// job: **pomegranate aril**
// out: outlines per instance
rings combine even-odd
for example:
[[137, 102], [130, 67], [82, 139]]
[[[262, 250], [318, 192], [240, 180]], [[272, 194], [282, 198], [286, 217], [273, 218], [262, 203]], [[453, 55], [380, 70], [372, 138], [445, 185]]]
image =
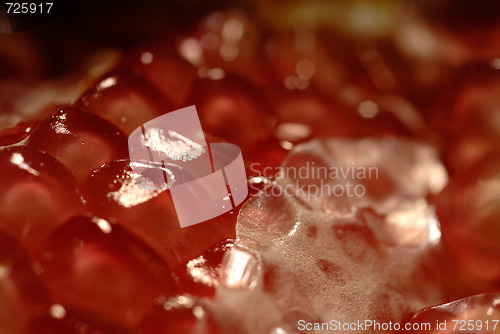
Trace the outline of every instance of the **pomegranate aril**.
[[446, 92], [435, 104], [430, 122], [435, 129], [444, 135], [444, 160], [453, 173], [458, 173], [467, 169], [489, 152], [495, 149], [500, 149], [500, 114], [499, 110], [500, 100], [498, 96], [500, 89], [500, 81], [497, 77], [497, 73], [490, 69], [486, 69], [478, 66], [471, 68], [457, 76], [451, 89], [447, 88]]
[[442, 227], [444, 243], [461, 265], [471, 274], [478, 278], [492, 282], [497, 282], [500, 278], [500, 246], [498, 242], [500, 235], [500, 226], [498, 222], [500, 218], [500, 200], [498, 196], [500, 177], [500, 153], [497, 151], [483, 158], [473, 166], [452, 178], [449, 185], [439, 196], [436, 201], [437, 211]]
[[13, 238], [4, 232], [0, 232], [0, 332], [3, 334], [15, 334], [24, 333], [29, 334], [29, 331], [25, 331], [29, 323], [49, 303], [43, 286], [32, 267], [30, 260], [21, 245]]
[[0, 173], [4, 178], [0, 185], [0, 228], [8, 231], [20, 239], [29, 251], [36, 249], [45, 236], [71, 216], [81, 212], [83, 205], [74, 177], [62, 164], [52, 157], [30, 147], [22, 146], [8, 148], [0, 151]]
[[487, 137], [483, 132], [472, 129], [470, 130], [465, 129], [460, 134], [451, 136], [446, 139], [443, 149], [443, 158], [451, 174], [459, 174], [469, 169], [484, 157], [496, 151], [500, 150], [500, 141]]
[[220, 268], [223, 256], [227, 249], [231, 248], [235, 240], [227, 239], [213, 246], [207, 250], [201, 255], [188, 261], [188, 262], [179, 266], [175, 271], [175, 273], [179, 279], [177, 292], [181, 294], [186, 293], [198, 296], [213, 297], [215, 290], [219, 284], [220, 280]]
[[123, 68], [128, 68], [135, 74], [143, 76], [149, 80], [158, 90], [178, 107], [183, 107], [186, 99], [196, 78], [196, 72], [191, 64], [182, 58], [172, 49], [168, 47], [155, 45], [151, 45], [131, 52], [126, 56], [122, 63]]
[[259, 142], [246, 152], [249, 152], [244, 156], [247, 167], [247, 173], [248, 177], [259, 176], [264, 176], [272, 179], [272, 173], [265, 173], [273, 168], [279, 167], [289, 151], [293, 147], [293, 143], [287, 140], [280, 140], [274, 136], [272, 136], [266, 140]]
[[146, 316], [136, 331], [137, 334], [159, 334], [182, 333], [211, 334], [217, 334], [222, 332], [205, 306], [202, 305], [196, 298], [189, 295], [177, 295], [165, 301], [159, 305], [151, 312]]
[[173, 275], [170, 269], [154, 251], [119, 225], [96, 216], [85, 215], [72, 218], [49, 236], [44, 245], [38, 253], [37, 258], [43, 271], [42, 276], [54, 302], [72, 308], [100, 314], [122, 325], [134, 327], [153, 305], [154, 299], [162, 295], [168, 296], [174, 289]]
[[298, 27], [297, 32], [284, 35], [276, 35], [265, 41], [265, 50], [267, 58], [266, 69], [273, 82], [279, 83], [281, 85], [285, 85], [287, 88], [299, 91], [307, 88], [310, 84], [309, 80], [313, 75], [317, 74], [317, 65], [315, 61], [318, 54], [314, 42], [314, 32], [306, 27]]
[[423, 309], [414, 316], [406, 326], [415, 330], [408, 330], [408, 333], [429, 334], [479, 333], [484, 334], [494, 334], [499, 333], [500, 303], [500, 293], [490, 293], [488, 294], [476, 295], [444, 304]]
[[204, 130], [209, 132], [241, 147], [242, 151], [271, 136], [275, 121], [271, 106], [266, 97], [248, 82], [239, 77], [227, 74], [222, 78], [214, 80], [208, 79], [200, 79], [196, 81], [189, 99], [190, 103], [196, 105]]
[[28, 137], [34, 128], [35, 124], [36, 123], [28, 121], [26, 122], [20, 122], [14, 126], [0, 130], [0, 146], [6, 146], [18, 143]]
[[[395, 105], [396, 112], [385, 110], [379, 105], [373, 101], [369, 100], [365, 100], [360, 102], [357, 106], [357, 112], [360, 116], [357, 121], [358, 127], [358, 134], [364, 137], [384, 137], [390, 135], [396, 135], [400, 137], [413, 137], [427, 134], [427, 129], [419, 126], [423, 124], [411, 124], [416, 126], [416, 129], [410, 129], [408, 127], [409, 124], [404, 124], [397, 113], [398, 109], [402, 111], [405, 106]], [[414, 117], [406, 121], [409, 123], [417, 123]], [[365, 116], [362, 114], [366, 109], [369, 116]], [[401, 113], [403, 117], [408, 116]], [[411, 131], [415, 130], [415, 134]]]
[[234, 228], [236, 221], [237, 211], [233, 211], [205, 222], [184, 228], [180, 227], [171, 196], [168, 190], [149, 190], [141, 185], [139, 175], [133, 173], [129, 160], [119, 160], [106, 164], [95, 171], [89, 178], [85, 186], [84, 196], [92, 210], [100, 215], [118, 220], [128, 229], [144, 240], [165, 258], [172, 268], [201, 254], [212, 245], [226, 238], [234, 238]]
[[79, 184], [83, 184], [92, 171], [107, 162], [128, 157], [127, 137], [119, 129], [93, 114], [73, 108], [64, 108], [53, 114], [43, 121], [30, 136], [28, 145], [36, 148], [56, 158], [68, 168], [75, 176]]
[[96, 87], [84, 93], [77, 105], [84, 110], [95, 114], [105, 119], [120, 129], [127, 135], [146, 122], [174, 109], [171, 102], [166, 98], [146, 79], [142, 77], [131, 73], [127, 71], [119, 71], [110, 73], [100, 79]]
[[199, 23], [194, 32], [180, 40], [178, 47], [178, 51], [181, 56], [198, 68], [198, 76], [203, 77], [210, 77], [220, 69], [241, 75], [253, 81], [262, 81], [264, 77], [259, 69], [259, 61], [261, 57], [260, 33], [258, 29], [245, 12], [235, 9], [236, 10], [221, 11], [210, 14]]
[[354, 132], [351, 128], [349, 135], [365, 137], [380, 137], [393, 135], [430, 140], [435, 140], [432, 133], [425, 122], [420, 110], [407, 99], [404, 97], [393, 94], [381, 94], [373, 89], [360, 85], [347, 88], [339, 94], [339, 100], [342, 105], [354, 119]]
[[[356, 122], [356, 118], [351, 115], [342, 107], [334, 101], [323, 96], [312, 89], [298, 91], [281, 88], [275, 90], [273, 95], [275, 107], [279, 125], [292, 124], [299, 124], [306, 125], [311, 131], [303, 136], [306, 138], [311, 135], [316, 136], [341, 136], [357, 134], [359, 126]], [[307, 129], [303, 129], [302, 132], [307, 132]]]
[[[307, 90], [313, 85], [334, 98], [344, 87], [350, 72], [363, 70], [354, 54], [352, 42], [346, 42], [337, 34], [330, 30], [323, 30], [329, 43], [321, 42], [321, 31], [317, 31], [312, 24], [304, 22], [297, 22], [292, 32], [279, 31], [266, 40], [264, 48], [266, 53], [265, 68], [266, 74], [272, 82], [296, 93]], [[330, 43], [335, 45], [333, 55], [327, 48]]]
[[47, 307], [46, 314], [36, 317], [29, 326], [28, 334], [85, 334], [89, 333], [96, 334], [132, 334], [130, 330], [111, 321], [99, 315], [74, 310], [59, 304], [53, 304]]
[[446, 111], [442, 111], [439, 115], [444, 117], [442, 125], [445, 134], [457, 134], [466, 129], [473, 129], [478, 130], [486, 135], [500, 138], [500, 122], [498, 121], [500, 113], [498, 106], [500, 102], [498, 95], [500, 91], [500, 81], [498, 78], [497, 73], [492, 70], [485, 70], [480, 68], [474, 69], [459, 78], [460, 82], [454, 88], [449, 95], [445, 97], [443, 104], [447, 103], [451, 104], [454, 117], [450, 120], [449, 115]]

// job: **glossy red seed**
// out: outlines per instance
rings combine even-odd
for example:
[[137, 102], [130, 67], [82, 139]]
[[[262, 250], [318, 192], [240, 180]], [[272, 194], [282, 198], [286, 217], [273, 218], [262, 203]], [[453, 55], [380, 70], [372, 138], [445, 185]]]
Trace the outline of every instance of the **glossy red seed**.
[[351, 135], [359, 133], [359, 126], [356, 122], [356, 117], [350, 114], [341, 106], [333, 100], [323, 96], [313, 89], [303, 90], [290, 90], [283, 88], [273, 91], [273, 98], [279, 125], [288, 124], [300, 124], [305, 125], [309, 128], [301, 131], [306, 132], [310, 132], [303, 135], [306, 139], [310, 136], [340, 136]]
[[201, 254], [212, 245], [226, 238], [234, 237], [234, 228], [236, 221], [237, 211], [228, 212], [223, 215], [202, 223], [184, 228], [180, 227], [171, 196], [169, 191], [154, 191], [141, 188], [136, 181], [137, 175], [133, 173], [128, 160], [120, 160], [109, 163], [98, 169], [91, 175], [85, 186], [85, 198], [88, 202], [91, 209], [100, 215], [116, 219], [160, 253], [173, 268]]
[[468, 272], [476, 277], [487, 281], [496, 282], [500, 279], [500, 245], [498, 241], [500, 237], [500, 227], [498, 223], [500, 218], [500, 200], [498, 196], [500, 177], [500, 153], [496, 152], [485, 157], [469, 169], [455, 176], [444, 191], [437, 197], [437, 212], [441, 223], [444, 243], [458, 261]]
[[444, 159], [453, 172], [459, 172], [471, 166], [489, 152], [500, 147], [500, 112], [498, 106], [500, 102], [499, 96], [500, 90], [500, 81], [494, 72], [481, 69], [472, 69], [458, 77], [455, 86], [436, 103], [435, 110], [432, 121], [434, 126], [445, 136], [445, 146]]
[[0, 232], [0, 332], [4, 334], [13, 334], [24, 333], [29, 334], [25, 330], [30, 321], [49, 303], [42, 284], [32, 268], [30, 260], [20, 244], [15, 239], [3, 232]]
[[[310, 24], [297, 22], [293, 31], [277, 31], [265, 41], [265, 72], [272, 82], [276, 84], [297, 92], [304, 90], [314, 85], [332, 96], [336, 96], [342, 86], [348, 78], [349, 72], [362, 69], [354, 54], [352, 42], [347, 42], [340, 36], [333, 31], [323, 32], [327, 37], [328, 42], [322, 41], [321, 33], [316, 30]], [[328, 50], [329, 45], [335, 45], [332, 50]]]
[[498, 93], [500, 92], [500, 81], [495, 72], [488, 72], [484, 73], [479, 71], [468, 76], [467, 81], [458, 86], [458, 91], [453, 91], [456, 97], [453, 106], [454, 117], [452, 121], [445, 124], [452, 133], [456, 133], [467, 127], [483, 130], [486, 134], [494, 136], [498, 138], [500, 135], [500, 125], [498, 118], [500, 113], [497, 107], [499, 103]]
[[443, 151], [443, 158], [449, 170], [454, 174], [463, 172], [469, 169], [485, 156], [492, 152], [500, 150], [500, 142], [490, 137], [486, 136], [483, 132], [472, 129], [464, 129], [460, 134], [454, 135], [447, 138], [444, 144]]
[[493, 334], [498, 333], [499, 328], [500, 306], [500, 294], [496, 293], [490, 293], [488, 294], [476, 295], [440, 305], [427, 308], [420, 311], [407, 323], [408, 333], [429, 334], [477, 333], [488, 334]]
[[146, 46], [127, 54], [123, 61], [122, 66], [129, 69], [134, 73], [145, 77], [165, 96], [175, 104], [179, 108], [184, 107], [186, 99], [191, 89], [196, 76], [196, 72], [192, 65], [178, 55], [172, 46], [156, 45]]
[[137, 324], [144, 315], [152, 306], [155, 298], [161, 295], [169, 295], [173, 290], [173, 279], [171, 271], [157, 254], [119, 225], [95, 216], [77, 216], [67, 222], [51, 234], [38, 254], [38, 260], [43, 270], [42, 275], [54, 302], [73, 308], [84, 310], [101, 315], [123, 325], [130, 326]]
[[54, 157], [71, 170], [80, 184], [84, 182], [92, 171], [107, 162], [118, 159], [128, 157], [127, 137], [119, 129], [93, 114], [72, 108], [65, 108], [50, 116], [38, 126], [29, 138], [28, 145], [36, 148]]
[[265, 78], [259, 65], [263, 56], [261, 41], [261, 33], [248, 14], [240, 10], [232, 10], [215, 12], [202, 19], [192, 33], [182, 38], [178, 44], [179, 54], [198, 68], [198, 76], [203, 77], [209, 77], [214, 74], [213, 70], [221, 69], [235, 73], [255, 82], [262, 82]]
[[427, 129], [417, 109], [405, 99], [393, 96], [376, 94], [360, 87], [352, 87], [349, 93], [345, 92], [338, 100], [324, 95], [314, 87], [302, 90], [279, 88], [274, 90], [272, 94], [278, 118], [278, 124], [277, 133], [287, 133], [286, 128], [297, 123], [308, 127], [303, 129], [296, 128], [296, 137], [303, 137], [302, 142], [312, 136], [319, 137], [342, 136], [356, 137], [383, 136], [390, 134], [410, 136], [410, 135], [427, 136]]
[[235, 76], [227, 75], [219, 80], [200, 79], [196, 82], [189, 98], [190, 104], [196, 105], [203, 129], [211, 133], [239, 146], [244, 150], [265, 139], [271, 135], [275, 121], [271, 106], [261, 92], [244, 80]]
[[[372, 118], [360, 117], [357, 122], [359, 134], [357, 135], [364, 137], [385, 137], [388, 135], [396, 135], [400, 137], [415, 137], [415, 135], [400, 119], [397, 114], [383, 109], [379, 106], [378, 107], [377, 114]], [[361, 103], [374, 103], [371, 101], [362, 101], [358, 107], [358, 111], [361, 107]], [[425, 129], [422, 134], [426, 134]], [[421, 129], [416, 130], [420, 131]]]
[[228, 239], [218, 243], [210, 248], [201, 255], [195, 258], [190, 260], [186, 263], [179, 266], [175, 271], [175, 273], [179, 279], [177, 292], [180, 294], [188, 293], [192, 295], [207, 297], [213, 297], [215, 290], [219, 285], [220, 279], [220, 272], [223, 255], [225, 254], [226, 250], [232, 247], [234, 240]]
[[6, 146], [21, 142], [23, 140], [31, 133], [34, 128], [35, 124], [34, 122], [28, 122], [21, 122], [16, 125], [12, 127], [0, 130], [0, 146]]
[[81, 108], [86, 111], [93, 113], [105, 119], [120, 129], [127, 135], [144, 123], [161, 115], [174, 110], [172, 104], [146, 79], [140, 76], [132, 74], [126, 71], [121, 71], [108, 74], [101, 78], [96, 86], [85, 93], [77, 104]]
[[137, 334], [153, 334], [184, 333], [213, 334], [221, 333], [221, 329], [216, 323], [206, 307], [199, 303], [199, 301], [189, 295], [177, 295], [165, 301], [148, 314], [137, 329]]
[[84, 311], [72, 309], [59, 304], [53, 304], [47, 307], [46, 314], [37, 317], [30, 323], [27, 334], [81, 334], [85, 333], [100, 334], [131, 334], [130, 330], [111, 321], [101, 315], [93, 314]]
[[246, 152], [243, 157], [247, 167], [247, 177], [249, 178], [255, 176], [263, 176], [272, 178], [274, 175], [269, 175], [273, 168], [279, 167], [289, 151], [294, 145], [288, 141], [281, 141], [274, 136], [264, 141], [259, 142]]
[[390, 135], [394, 135], [429, 140], [435, 140], [434, 135], [430, 130], [424, 119], [420, 110], [405, 97], [393, 94], [381, 94], [376, 90], [365, 85], [357, 85], [344, 89], [339, 95], [339, 101], [351, 118], [351, 126], [348, 130], [347, 136], [368, 137], [382, 137]]
[[0, 151], [0, 175], [4, 176], [0, 186], [0, 228], [8, 231], [20, 239], [27, 249], [32, 250], [36, 248], [51, 231], [70, 217], [81, 211], [83, 206], [79, 192], [77, 191], [75, 179], [68, 170], [55, 159], [31, 147], [18, 146], [5, 149]]

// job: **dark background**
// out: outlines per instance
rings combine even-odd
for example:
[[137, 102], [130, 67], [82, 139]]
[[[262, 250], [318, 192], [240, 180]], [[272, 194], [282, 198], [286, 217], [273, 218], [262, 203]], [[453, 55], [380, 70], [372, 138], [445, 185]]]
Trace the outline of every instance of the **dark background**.
[[[88, 55], [94, 51], [106, 47], [113, 47], [125, 49], [161, 38], [167, 43], [183, 32], [189, 31], [197, 20], [207, 13], [219, 8], [224, 8], [236, 6], [246, 8], [251, 4], [237, 1], [219, 0], [190, 0], [186, 1], [178, 0], [171, 1], [159, 0], [140, 1], [136, 0], [66, 0], [28, 1], [24, 2], [55, 2], [50, 14], [12, 14], [8, 16], [14, 36], [0, 36], [0, 43], [9, 44], [9, 40], [25, 38], [35, 40], [45, 58], [50, 60], [45, 71], [46, 76], [57, 76], [75, 67]], [[0, 76], [16, 75], [13, 68], [2, 67], [0, 71]], [[6, 1], [2, 1], [2, 10], [5, 18]]]

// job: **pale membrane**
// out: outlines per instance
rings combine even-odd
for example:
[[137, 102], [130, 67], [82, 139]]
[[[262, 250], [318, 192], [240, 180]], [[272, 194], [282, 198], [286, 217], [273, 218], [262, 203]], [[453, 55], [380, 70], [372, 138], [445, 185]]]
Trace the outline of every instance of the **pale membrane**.
[[[428, 204], [426, 197], [441, 190], [447, 184], [447, 175], [434, 149], [429, 145], [393, 138], [356, 140], [338, 139], [314, 140], [295, 147], [284, 162], [283, 167], [292, 166], [299, 167], [310, 162], [327, 167], [354, 166], [378, 167], [380, 180], [349, 179], [351, 183], [384, 188], [381, 192], [367, 192], [361, 197], [315, 195], [299, 193], [295, 195], [274, 193], [270, 187], [296, 189], [304, 184], [322, 184], [320, 179], [313, 177], [298, 180], [286, 175], [276, 178], [274, 183], [252, 198], [244, 205], [238, 218], [236, 244], [225, 255], [222, 268], [222, 280], [212, 304], [212, 310], [228, 332], [264, 333], [304, 333], [297, 328], [299, 319], [309, 323], [330, 321], [355, 322], [367, 319], [383, 322], [401, 322], [420, 309], [443, 301], [441, 279], [435, 254], [440, 248], [440, 231], [433, 207]], [[336, 184], [348, 181], [325, 178], [323, 184]], [[309, 333], [330, 332], [313, 330]]]

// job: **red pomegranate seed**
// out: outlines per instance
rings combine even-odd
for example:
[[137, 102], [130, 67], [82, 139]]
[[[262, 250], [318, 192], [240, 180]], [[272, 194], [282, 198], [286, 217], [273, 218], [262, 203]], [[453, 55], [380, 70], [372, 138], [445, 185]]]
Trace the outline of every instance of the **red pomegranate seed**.
[[106, 162], [128, 157], [127, 137], [119, 129], [93, 114], [72, 108], [65, 108], [51, 115], [39, 125], [29, 138], [28, 145], [36, 148], [56, 158], [72, 171], [76, 178], [78, 183], [83, 183], [91, 172]]
[[393, 94], [381, 94], [375, 89], [362, 85], [357, 86], [351, 86], [343, 90], [339, 95], [339, 100], [353, 119], [353, 126], [346, 135], [352, 136], [365, 137], [382, 137], [390, 135], [396, 135], [400, 137], [422, 138], [428, 140], [435, 140], [432, 133], [425, 122], [420, 110], [407, 99], [401, 96]]
[[21, 142], [23, 140], [31, 133], [34, 128], [35, 124], [34, 122], [31, 122], [21, 122], [13, 127], [7, 128], [0, 130], [0, 146], [6, 146]]
[[[338, 34], [330, 32], [327, 35], [328, 43], [321, 41], [321, 32], [315, 31], [314, 27], [304, 22], [297, 22], [294, 31], [279, 31], [271, 35], [265, 42], [265, 73], [273, 82], [296, 92], [300, 92], [314, 85], [333, 96], [337, 95], [342, 85], [346, 83], [350, 72], [362, 70], [353, 51], [353, 43], [344, 41]], [[330, 43], [335, 45], [332, 52], [327, 48]]]
[[20, 333], [25, 333], [25, 329], [28, 324], [49, 302], [42, 284], [32, 268], [30, 260], [20, 244], [15, 239], [3, 232], [0, 232], [0, 320], [0, 332], [9, 334]]
[[461, 173], [469, 169], [485, 156], [495, 151], [500, 149], [500, 142], [486, 136], [480, 131], [464, 129], [460, 134], [448, 137], [444, 144], [443, 153], [444, 157], [443, 158], [448, 168], [452, 174]]
[[222, 333], [219, 327], [215, 322], [207, 309], [203, 306], [194, 298], [189, 295], [178, 295], [167, 300], [158, 306], [145, 318], [137, 329], [137, 334], [175, 333], [188, 333], [211, 334]]
[[289, 151], [294, 145], [290, 142], [285, 140], [281, 141], [274, 136], [273, 136], [264, 141], [259, 142], [246, 152], [248, 152], [243, 157], [245, 160], [247, 167], [247, 177], [260, 176], [272, 177], [272, 175], [266, 175], [266, 171], [268, 171], [279, 166], [282, 162]]
[[215, 290], [219, 284], [220, 280], [220, 269], [223, 256], [227, 249], [233, 246], [234, 240], [228, 239], [218, 243], [210, 248], [201, 255], [188, 261], [188, 262], [179, 266], [175, 271], [176, 274], [179, 279], [178, 284], [178, 293], [182, 294], [187, 293], [198, 296], [213, 297]]
[[55, 159], [31, 147], [19, 146], [5, 149], [0, 151], [0, 175], [8, 176], [0, 183], [0, 228], [8, 231], [20, 239], [29, 251], [35, 249], [51, 231], [70, 217], [81, 211], [83, 206], [79, 192], [77, 191], [75, 179], [68, 170]]
[[[312, 135], [315, 136], [341, 136], [357, 134], [359, 131], [359, 124], [356, 123], [356, 117], [348, 114], [344, 108], [334, 101], [321, 95], [317, 92], [311, 89], [305, 90], [289, 90], [284, 88], [275, 90], [273, 95], [278, 119], [278, 124], [282, 125], [291, 123], [306, 125], [309, 129], [309, 133], [304, 134], [305, 139]], [[301, 130], [304, 132], [308, 130]]]
[[244, 150], [265, 139], [271, 135], [275, 121], [271, 106], [261, 92], [241, 78], [231, 75], [227, 75], [217, 80], [205, 79], [199, 79], [195, 84], [189, 101], [197, 107], [203, 129], [211, 133], [239, 146]]
[[199, 77], [209, 77], [214, 74], [213, 70], [222, 69], [241, 75], [253, 81], [261, 82], [265, 76], [259, 69], [259, 63], [262, 58], [262, 48], [260, 44], [260, 33], [255, 24], [247, 14], [241, 10], [218, 11], [209, 15], [201, 21], [193, 32], [181, 40], [178, 45], [179, 54], [198, 68]]
[[59, 304], [96, 313], [124, 325], [131, 326], [137, 324], [151, 307], [155, 298], [162, 295], [169, 295], [173, 290], [173, 278], [170, 270], [155, 252], [119, 225], [96, 216], [77, 216], [64, 224], [49, 237], [37, 257], [43, 271], [42, 275], [54, 301]]
[[405, 325], [408, 328], [407, 333], [429, 334], [477, 333], [492, 334], [498, 333], [500, 325], [498, 321], [500, 314], [500, 294], [496, 293], [477, 295], [444, 304], [423, 309], [419, 312]]
[[130, 334], [130, 330], [111, 321], [101, 315], [91, 314], [87, 312], [72, 309], [59, 304], [53, 304], [47, 307], [46, 314], [36, 317], [30, 324], [27, 334], [81, 334], [85, 333], [100, 334]]
[[364, 106], [369, 103], [377, 107], [376, 115], [372, 117], [366, 117], [362, 116], [358, 118], [357, 122], [358, 126], [358, 135], [365, 137], [385, 137], [389, 135], [396, 135], [400, 137], [415, 137], [410, 130], [401, 121], [396, 114], [383, 109], [372, 101], [367, 100], [362, 102], [357, 106], [358, 112], [363, 109]]
[[445, 143], [444, 160], [453, 172], [464, 171], [474, 164], [490, 151], [500, 148], [500, 112], [498, 108], [499, 103], [500, 81], [495, 72], [474, 68], [457, 77], [455, 86], [436, 103], [432, 121], [434, 127], [444, 135]]
[[142, 77], [126, 71], [122, 71], [109, 74], [101, 78], [96, 87], [84, 93], [77, 105], [84, 110], [91, 112], [108, 121], [119, 128], [127, 135], [144, 123], [174, 109], [172, 105], [149, 81]]
[[162, 192], [144, 189], [137, 182], [137, 175], [132, 173], [129, 160], [119, 160], [106, 164], [93, 173], [86, 184], [84, 195], [91, 209], [100, 215], [118, 220], [127, 228], [144, 240], [164, 257], [172, 268], [201, 254], [212, 245], [226, 238], [234, 237], [234, 228], [236, 221], [237, 211], [235, 210], [205, 222], [184, 228], [180, 227], [171, 196], [168, 190]]
[[196, 77], [196, 73], [192, 65], [188, 62], [180, 57], [173, 49], [163, 46], [153, 45], [149, 47], [144, 47], [133, 51], [125, 57], [122, 66], [126, 68], [130, 68], [133, 73], [146, 77], [158, 90], [170, 100], [174, 102], [177, 107], [184, 107], [187, 98]]
[[498, 224], [500, 217], [500, 199], [498, 195], [500, 176], [500, 152], [495, 152], [480, 160], [477, 164], [453, 178], [447, 187], [439, 196], [437, 200], [437, 212], [441, 222], [444, 242], [460, 264], [471, 274], [479, 278], [493, 282], [497, 282], [500, 277], [500, 245], [498, 241], [500, 237], [500, 228]]

